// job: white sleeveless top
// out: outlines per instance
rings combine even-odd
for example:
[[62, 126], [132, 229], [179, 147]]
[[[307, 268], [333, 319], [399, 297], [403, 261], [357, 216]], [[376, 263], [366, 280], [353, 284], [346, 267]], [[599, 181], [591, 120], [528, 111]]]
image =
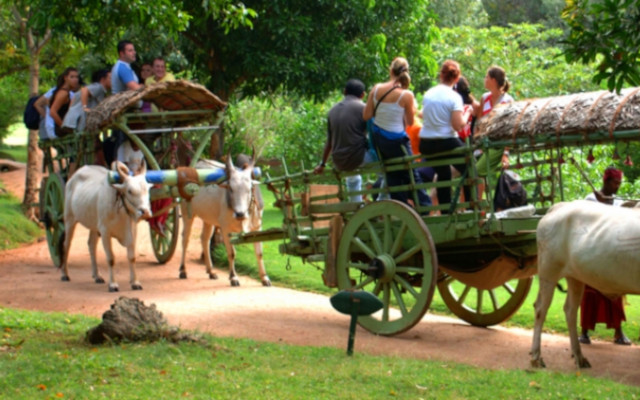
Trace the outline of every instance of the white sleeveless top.
[[404, 89], [395, 103], [387, 103], [383, 102], [378, 105], [377, 94], [379, 86], [376, 86], [374, 93], [374, 107], [378, 106], [375, 115], [375, 125], [389, 132], [401, 133], [405, 131], [404, 120], [405, 109], [398, 104], [405, 92]]

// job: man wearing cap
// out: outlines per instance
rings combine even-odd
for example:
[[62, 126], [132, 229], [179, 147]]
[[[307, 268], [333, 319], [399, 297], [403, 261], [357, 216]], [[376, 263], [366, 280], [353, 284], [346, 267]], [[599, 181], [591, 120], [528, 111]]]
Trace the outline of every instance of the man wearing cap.
[[[626, 320], [623, 303], [623, 297], [612, 299], [608, 298], [592, 287], [585, 285], [585, 290], [582, 298], [581, 307], [581, 325], [582, 331], [579, 341], [584, 344], [589, 344], [591, 343], [588, 333], [589, 330], [595, 330], [595, 323], [606, 323], [608, 329], [615, 329], [614, 343], [621, 345], [630, 345], [631, 341], [624, 334], [621, 327], [621, 322]], [[603, 185], [601, 190], [590, 193], [586, 198], [586, 200], [596, 201], [615, 206], [620, 206], [623, 201], [615, 197], [621, 184], [622, 178], [622, 171], [612, 167], [610, 167], [605, 170], [603, 177]]]

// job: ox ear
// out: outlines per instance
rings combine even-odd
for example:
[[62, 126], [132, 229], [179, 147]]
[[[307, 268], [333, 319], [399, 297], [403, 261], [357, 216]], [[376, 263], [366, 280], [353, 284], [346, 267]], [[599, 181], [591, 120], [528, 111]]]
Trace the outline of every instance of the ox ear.
[[125, 181], [129, 176], [129, 168], [123, 163], [119, 161], [115, 161], [112, 165], [112, 169], [116, 171], [120, 175], [121, 179], [121, 181]]
[[142, 175], [146, 174], [147, 169], [146, 162], [144, 159], [142, 159], [138, 168], [134, 173], [134, 175]]
[[219, 183], [218, 186], [224, 189], [228, 189], [230, 188], [229, 184], [225, 181], [226, 182]]

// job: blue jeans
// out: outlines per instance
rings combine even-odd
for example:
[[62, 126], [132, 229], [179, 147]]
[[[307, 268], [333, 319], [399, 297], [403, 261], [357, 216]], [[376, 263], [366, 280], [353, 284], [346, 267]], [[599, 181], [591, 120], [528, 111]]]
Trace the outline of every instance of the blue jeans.
[[[373, 135], [373, 141], [374, 145], [380, 154], [383, 161], [384, 160], [408, 155], [412, 155], [409, 138], [405, 135], [397, 139], [389, 139], [380, 133], [374, 130]], [[405, 170], [386, 172], [386, 182], [389, 187], [411, 184], [410, 171]], [[390, 192], [391, 198], [408, 204], [408, 200], [414, 196], [408, 190], [403, 192]], [[420, 206], [428, 206], [432, 204], [430, 198], [424, 189], [416, 190], [418, 201]], [[417, 170], [412, 170], [414, 181], [417, 185], [423, 183], [421, 178]]]

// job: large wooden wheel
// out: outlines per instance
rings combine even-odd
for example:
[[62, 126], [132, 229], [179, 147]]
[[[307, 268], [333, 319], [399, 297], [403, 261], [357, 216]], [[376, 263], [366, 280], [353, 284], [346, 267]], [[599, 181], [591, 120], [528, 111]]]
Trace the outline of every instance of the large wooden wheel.
[[372, 315], [359, 317], [358, 322], [366, 329], [374, 333], [384, 335], [392, 335], [406, 331], [419, 322], [429, 307], [434, 293], [437, 274], [437, 258], [434, 244], [428, 228], [421, 218], [413, 209], [402, 203], [395, 201], [380, 201], [368, 205], [359, 210], [347, 223], [341, 237], [336, 258], [338, 286], [341, 290], [351, 289], [368, 291], [378, 297], [383, 303], [383, 309]]
[[172, 257], [176, 249], [179, 233], [179, 216], [178, 212], [179, 206], [176, 205], [169, 210], [165, 224], [164, 235], [150, 228], [150, 233], [153, 250], [158, 263], [163, 264], [169, 261]]
[[62, 259], [65, 229], [64, 222], [64, 204], [65, 192], [64, 194], [65, 183], [63, 177], [58, 173], [50, 173], [44, 184], [41, 188], [41, 195], [40, 202], [41, 218], [45, 226], [46, 237], [51, 258], [56, 267], [60, 267]]
[[475, 326], [484, 327], [498, 324], [507, 320], [517, 311], [526, 299], [532, 283], [532, 277], [511, 280], [495, 288], [487, 290], [467, 285], [442, 272], [438, 282], [438, 290], [448, 309], [461, 319]]

